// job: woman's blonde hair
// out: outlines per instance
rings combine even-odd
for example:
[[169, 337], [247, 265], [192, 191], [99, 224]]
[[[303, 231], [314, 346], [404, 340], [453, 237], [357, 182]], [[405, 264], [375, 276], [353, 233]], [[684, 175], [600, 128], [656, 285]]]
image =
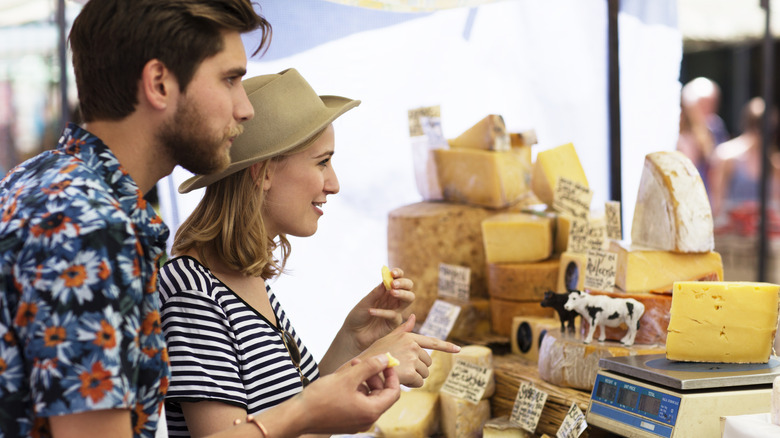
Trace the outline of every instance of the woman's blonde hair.
[[[288, 239], [282, 234], [278, 236], [278, 241], [274, 241], [274, 236], [267, 236], [262, 213], [265, 195], [262, 185], [271, 161], [280, 163], [290, 156], [308, 149], [321, 135], [325, 130], [323, 129], [306, 142], [286, 152], [261, 162], [256, 176], [252, 175], [251, 166], [230, 175], [207, 186], [205, 194], [189, 217], [181, 224], [176, 233], [172, 249], [173, 255], [179, 255], [193, 250], [197, 251], [199, 261], [209, 268], [206, 252], [208, 250], [230, 268], [249, 276], [260, 276], [267, 280], [282, 273], [291, 249]], [[280, 257], [275, 259], [273, 252], [280, 247]]]

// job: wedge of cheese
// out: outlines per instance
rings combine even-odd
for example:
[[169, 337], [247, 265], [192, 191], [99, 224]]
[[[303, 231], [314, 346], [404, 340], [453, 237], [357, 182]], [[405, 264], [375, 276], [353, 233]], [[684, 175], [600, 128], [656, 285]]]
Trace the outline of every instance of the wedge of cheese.
[[768, 363], [771, 354], [778, 321], [778, 294], [780, 287], [776, 284], [753, 282], [675, 282], [673, 292], [665, 356], [670, 360], [695, 362], [746, 363]]
[[589, 187], [586, 175], [572, 142], [557, 147], [543, 151], [538, 152], [536, 161], [534, 164], [531, 179], [531, 189], [538, 199], [551, 207], [559, 178], [563, 177], [583, 185]]
[[431, 360], [431, 364], [428, 368], [429, 374], [421, 387], [412, 389], [412, 391], [423, 391], [437, 393], [439, 392], [449, 373], [452, 367], [453, 355], [452, 353], [444, 352], [437, 350], [432, 350], [430, 354]]
[[722, 281], [724, 277], [722, 258], [720, 254], [713, 251], [701, 253], [677, 253], [649, 248], [623, 241], [616, 241], [612, 240], [609, 250], [618, 254], [615, 284], [620, 290], [630, 293], [642, 293], [646, 292], [665, 293], [671, 293], [674, 281]]
[[374, 426], [385, 438], [424, 438], [432, 436], [438, 430], [440, 419], [439, 394], [425, 391], [401, 391], [399, 400], [380, 416]]
[[522, 263], [542, 261], [551, 257], [553, 249], [553, 224], [550, 218], [528, 213], [503, 213], [486, 218], [481, 224], [484, 242], [486, 259], [488, 263]]
[[491, 417], [490, 401], [486, 399], [481, 400], [479, 403], [475, 405], [469, 401], [456, 397], [444, 392], [440, 393], [441, 413], [441, 424], [445, 437], [450, 438], [480, 437], [484, 425]]
[[511, 145], [510, 137], [508, 133], [503, 119], [501, 115], [491, 114], [482, 119], [457, 137], [448, 141], [451, 148], [466, 148], [496, 151], [506, 151], [510, 149]]
[[529, 194], [529, 185], [531, 164], [526, 155], [513, 150], [503, 151], [489, 151], [477, 149], [452, 148], [434, 150], [434, 154], [438, 177], [444, 199], [448, 201], [464, 203], [494, 208], [508, 207]]
[[697, 169], [687, 157], [678, 151], [663, 151], [646, 155], [633, 217], [631, 239], [633, 243], [663, 250], [685, 253], [697, 252], [701, 253], [714, 250], [713, 223], [712, 213], [705, 187]]

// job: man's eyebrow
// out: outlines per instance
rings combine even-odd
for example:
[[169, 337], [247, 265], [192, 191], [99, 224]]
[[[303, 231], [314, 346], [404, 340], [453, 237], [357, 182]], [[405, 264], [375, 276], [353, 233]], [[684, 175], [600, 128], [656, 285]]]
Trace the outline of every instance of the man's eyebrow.
[[242, 67], [238, 67], [230, 69], [226, 72], [228, 76], [242, 76], [246, 75], [247, 71], [246, 68]]

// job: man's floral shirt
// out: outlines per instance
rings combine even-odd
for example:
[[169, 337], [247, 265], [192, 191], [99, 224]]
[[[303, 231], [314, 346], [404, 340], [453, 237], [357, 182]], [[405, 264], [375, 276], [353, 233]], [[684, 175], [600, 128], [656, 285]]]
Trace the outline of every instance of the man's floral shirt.
[[12, 170], [0, 183], [0, 366], [0, 437], [50, 436], [47, 417], [97, 410], [117, 408], [130, 410], [135, 436], [153, 437], [169, 380], [168, 359], [161, 330], [157, 286], [157, 269], [169, 231], [109, 149], [100, 139], [72, 123], [66, 128], [56, 150], [43, 153]]

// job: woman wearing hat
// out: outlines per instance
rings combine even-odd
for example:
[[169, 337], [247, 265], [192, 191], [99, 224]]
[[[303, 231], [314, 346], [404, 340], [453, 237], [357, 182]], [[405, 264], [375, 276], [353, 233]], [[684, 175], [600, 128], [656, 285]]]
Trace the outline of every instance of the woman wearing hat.
[[332, 372], [354, 357], [365, 358], [388, 351], [402, 362], [396, 370], [402, 384], [415, 387], [421, 386], [432, 361], [425, 348], [453, 352], [460, 350], [453, 344], [413, 333], [414, 315], [403, 321], [402, 313], [414, 299], [411, 281], [395, 268], [391, 291], [380, 284], [353, 308], [319, 365], [299, 338], [266, 281], [281, 273], [291, 247], [285, 235], [313, 236], [327, 196], [339, 192], [339, 184], [330, 160], [334, 152], [333, 120], [361, 102], [339, 96], [318, 96], [295, 69], [248, 79], [243, 84], [256, 113], [231, 147], [231, 165], [221, 173], [193, 177], [179, 186], [180, 193], [207, 187], [201, 202], [178, 230], [173, 247], [174, 258], [160, 270], [160, 286], [163, 324], [171, 363], [172, 377], [166, 400], [170, 436], [204, 435], [227, 427], [236, 418], [266, 410], [303, 391], [307, 383]]

